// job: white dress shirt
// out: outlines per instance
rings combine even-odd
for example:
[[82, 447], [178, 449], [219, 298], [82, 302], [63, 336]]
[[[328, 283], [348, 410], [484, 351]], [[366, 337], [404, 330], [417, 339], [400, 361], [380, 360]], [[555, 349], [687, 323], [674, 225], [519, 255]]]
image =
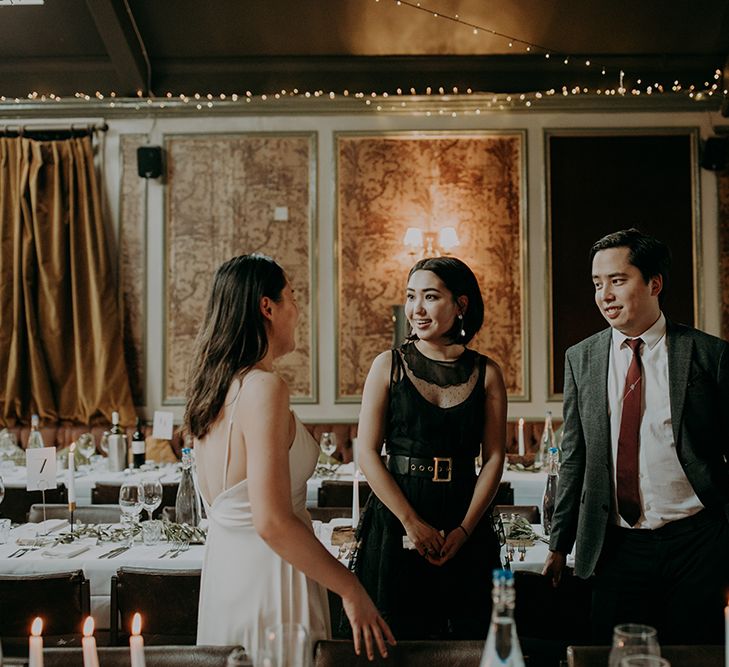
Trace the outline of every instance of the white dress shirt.
[[[639, 438], [639, 480], [642, 514], [634, 528], [655, 529], [669, 522], [690, 516], [704, 508], [690, 484], [678, 459], [672, 426], [669, 392], [668, 347], [665, 316], [661, 314], [657, 321], [639, 337], [643, 340], [640, 350], [642, 370], [641, 394], [642, 398]], [[624, 386], [633, 353], [626, 341], [630, 338], [613, 328], [608, 373], [608, 396], [613, 468], [613, 494], [616, 488], [615, 475]], [[631, 527], [614, 509], [613, 523], [624, 527]], [[617, 509], [617, 500], [615, 496], [613, 506]]]

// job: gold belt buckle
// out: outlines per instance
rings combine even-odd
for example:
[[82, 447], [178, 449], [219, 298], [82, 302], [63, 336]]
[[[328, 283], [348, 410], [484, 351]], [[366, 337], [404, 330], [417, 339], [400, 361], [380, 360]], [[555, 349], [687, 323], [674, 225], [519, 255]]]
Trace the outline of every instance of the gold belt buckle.
[[[443, 458], [437, 457], [433, 457], [434, 465], [434, 469], [432, 481], [435, 482], [451, 482], [452, 464], [452, 457]], [[448, 463], [447, 473], [447, 477], [440, 477], [439, 472], [439, 463]]]

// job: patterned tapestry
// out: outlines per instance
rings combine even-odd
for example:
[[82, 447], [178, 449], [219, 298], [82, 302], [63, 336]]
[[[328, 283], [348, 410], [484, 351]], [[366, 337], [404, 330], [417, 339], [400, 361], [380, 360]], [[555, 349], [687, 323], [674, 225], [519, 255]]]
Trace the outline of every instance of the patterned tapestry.
[[719, 207], [719, 268], [721, 303], [721, 337], [729, 341], [729, 171], [724, 171], [717, 175], [718, 181]]
[[193, 345], [206, 304], [213, 274], [220, 264], [239, 253], [262, 252], [273, 257], [284, 267], [295, 291], [300, 310], [295, 351], [281, 360], [276, 368], [286, 380], [295, 402], [316, 402], [314, 343], [315, 318], [312, 309], [312, 229], [315, 195], [314, 134], [173, 135], [166, 140], [167, 160], [166, 243], [166, 311], [164, 400], [168, 403], [182, 402]]
[[144, 348], [146, 269], [146, 242], [145, 179], [138, 177], [136, 149], [145, 143], [147, 135], [123, 135], [120, 142], [121, 168], [119, 241], [120, 251], [119, 282], [122, 296], [124, 351], [134, 405], [139, 406], [145, 405], [144, 386]]
[[485, 303], [484, 328], [469, 345], [495, 359], [502, 368], [510, 398], [526, 398], [528, 391], [525, 360], [526, 343], [524, 325], [524, 213], [522, 201], [523, 133], [481, 133], [357, 135], [348, 133], [337, 135], [338, 216], [338, 300], [337, 401], [346, 402], [359, 400], [366, 375], [375, 356], [393, 345], [392, 305], [404, 303], [407, 274], [419, 255], [409, 253], [402, 242], [408, 226], [434, 232], [446, 226], [454, 226], [461, 244], [450, 253], [467, 262], [478, 278]]

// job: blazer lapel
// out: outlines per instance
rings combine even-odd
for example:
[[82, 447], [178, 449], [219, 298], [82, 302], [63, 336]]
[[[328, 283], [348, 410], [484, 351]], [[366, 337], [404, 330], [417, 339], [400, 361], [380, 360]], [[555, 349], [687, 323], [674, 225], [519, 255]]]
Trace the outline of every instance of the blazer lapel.
[[610, 432], [608, 412], [608, 406], [607, 383], [610, 347], [612, 338], [611, 329], [607, 329], [596, 339], [591, 347], [589, 355], [589, 372], [588, 377], [592, 378], [595, 383], [594, 390], [595, 399], [592, 407], [593, 412], [589, 421], [593, 430], [593, 442], [606, 443], [606, 453], [610, 446]]
[[693, 341], [691, 337], [683, 334], [681, 330], [674, 326], [671, 322], [667, 320], [667, 333], [669, 388], [672, 427], [676, 446], [679, 446], [680, 427], [685, 400], [692, 355]]

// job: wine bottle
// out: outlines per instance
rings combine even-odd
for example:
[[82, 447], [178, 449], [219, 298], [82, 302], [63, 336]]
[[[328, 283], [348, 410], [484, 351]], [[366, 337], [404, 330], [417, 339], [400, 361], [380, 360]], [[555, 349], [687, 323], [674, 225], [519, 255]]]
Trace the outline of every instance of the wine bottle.
[[557, 491], [559, 470], [559, 453], [556, 447], [550, 447], [548, 452], [547, 479], [542, 506], [542, 523], [545, 537], [551, 534], [552, 519], [554, 512]]
[[42, 448], [45, 446], [39, 427], [39, 417], [37, 414], [33, 414], [31, 418], [31, 428], [26, 449], [37, 448]]
[[140, 468], [145, 463], [146, 453], [146, 446], [145, 437], [142, 428], [142, 422], [141, 418], [137, 418], [135, 431], [132, 436], [131, 445], [133, 464], [133, 468]]
[[544, 427], [539, 449], [535, 463], [545, 467], [548, 463], [548, 455], [549, 449], [556, 446], [554, 432], [552, 422], [552, 414], [549, 409], [546, 413]]
[[197, 492], [193, 476], [193, 461], [191, 448], [183, 448], [182, 453], [182, 474], [177, 493], [175, 507], [175, 521], [180, 524], [186, 524], [193, 527], [197, 526], [200, 522], [200, 508], [197, 496]]
[[492, 599], [493, 603], [491, 624], [480, 663], [480, 667], [526, 667], [516, 630], [514, 618], [515, 594], [513, 572], [506, 570], [496, 569], [493, 573]]

